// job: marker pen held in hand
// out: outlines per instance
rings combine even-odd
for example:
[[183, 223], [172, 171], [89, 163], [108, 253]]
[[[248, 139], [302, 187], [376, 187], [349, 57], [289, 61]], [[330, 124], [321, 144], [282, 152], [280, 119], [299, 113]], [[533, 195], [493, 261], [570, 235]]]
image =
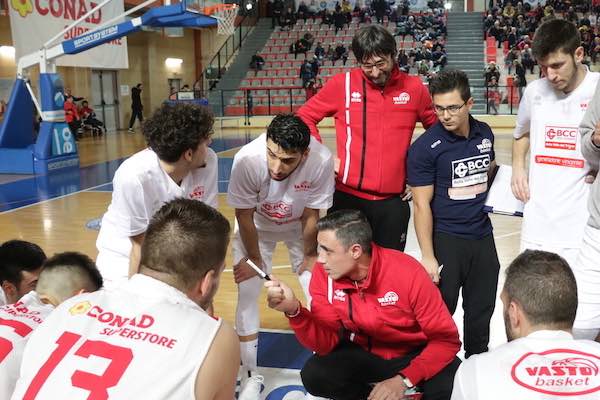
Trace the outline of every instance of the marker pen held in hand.
[[270, 276], [260, 269], [254, 262], [247, 258], [246, 263], [249, 265], [255, 270], [260, 277], [268, 281], [272, 280], [271, 279]]

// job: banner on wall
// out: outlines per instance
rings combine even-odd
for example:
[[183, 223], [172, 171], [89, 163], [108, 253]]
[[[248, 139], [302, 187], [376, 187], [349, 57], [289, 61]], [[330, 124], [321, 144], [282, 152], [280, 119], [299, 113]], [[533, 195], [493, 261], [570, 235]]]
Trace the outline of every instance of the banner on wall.
[[[101, 1], [81, 0], [8, 0], [13, 44], [16, 50], [16, 59], [39, 50], [47, 40], [54, 36], [96, 6]], [[128, 68], [127, 39], [123, 37], [76, 55], [65, 55], [55, 60], [56, 65], [63, 66], [121, 69]], [[97, 29], [100, 25], [124, 12], [124, 0], [113, 0], [95, 12], [75, 27], [66, 32], [55, 43], [75, 38], [87, 32]]]

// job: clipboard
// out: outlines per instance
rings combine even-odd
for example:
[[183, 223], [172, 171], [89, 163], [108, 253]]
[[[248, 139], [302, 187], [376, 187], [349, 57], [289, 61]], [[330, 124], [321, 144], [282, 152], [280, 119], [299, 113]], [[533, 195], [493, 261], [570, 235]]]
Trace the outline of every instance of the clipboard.
[[512, 191], [511, 186], [512, 167], [508, 165], [498, 165], [492, 177], [492, 181], [484, 207], [484, 212], [505, 215], [523, 217], [524, 203], [515, 197]]

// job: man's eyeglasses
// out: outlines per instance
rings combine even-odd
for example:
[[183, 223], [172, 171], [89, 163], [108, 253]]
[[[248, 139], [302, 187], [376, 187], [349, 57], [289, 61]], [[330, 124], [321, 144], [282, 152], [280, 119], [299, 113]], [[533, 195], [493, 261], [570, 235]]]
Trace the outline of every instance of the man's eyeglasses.
[[382, 60], [377, 62], [376, 63], [362, 64], [360, 66], [362, 70], [368, 72], [372, 71], [374, 67], [378, 69], [378, 70], [382, 70], [388, 66], [388, 61], [386, 60]]
[[456, 115], [466, 104], [468, 100], [461, 105], [460, 106], [456, 105], [452, 105], [447, 107], [443, 107], [436, 105], [434, 105], [434, 110], [436, 114], [442, 115], [447, 111], [449, 115]]

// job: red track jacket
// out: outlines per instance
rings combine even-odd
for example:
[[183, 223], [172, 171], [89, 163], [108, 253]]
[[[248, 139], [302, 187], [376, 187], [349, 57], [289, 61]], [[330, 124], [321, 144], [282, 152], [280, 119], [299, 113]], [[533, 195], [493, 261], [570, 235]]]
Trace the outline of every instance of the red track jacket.
[[373, 244], [372, 258], [367, 278], [358, 284], [346, 277], [336, 281], [329, 278], [321, 264], [317, 263], [313, 269], [310, 290], [312, 296], [311, 309], [302, 308], [298, 316], [289, 318], [290, 324], [300, 342], [306, 347], [322, 355], [329, 353], [336, 347], [342, 338], [353, 341], [365, 349], [385, 359], [400, 357], [418, 348], [424, 347], [422, 351], [401, 373], [415, 384], [431, 378], [452, 361], [460, 349], [460, 342], [456, 326], [437, 288], [419, 262], [404, 253], [395, 250], [383, 248]]
[[418, 77], [408, 75], [395, 67], [388, 81], [383, 89], [371, 82], [359, 68], [334, 76], [321, 90], [296, 112], [310, 128], [312, 135], [321, 140], [316, 124], [324, 118], [331, 116], [335, 117], [337, 152], [340, 164], [337, 176], [337, 189], [365, 199], [380, 199], [403, 193], [405, 189], [406, 171], [406, 157], [411, 141], [416, 122], [420, 121], [427, 128], [437, 122], [432, 106], [431, 98], [427, 89]]

